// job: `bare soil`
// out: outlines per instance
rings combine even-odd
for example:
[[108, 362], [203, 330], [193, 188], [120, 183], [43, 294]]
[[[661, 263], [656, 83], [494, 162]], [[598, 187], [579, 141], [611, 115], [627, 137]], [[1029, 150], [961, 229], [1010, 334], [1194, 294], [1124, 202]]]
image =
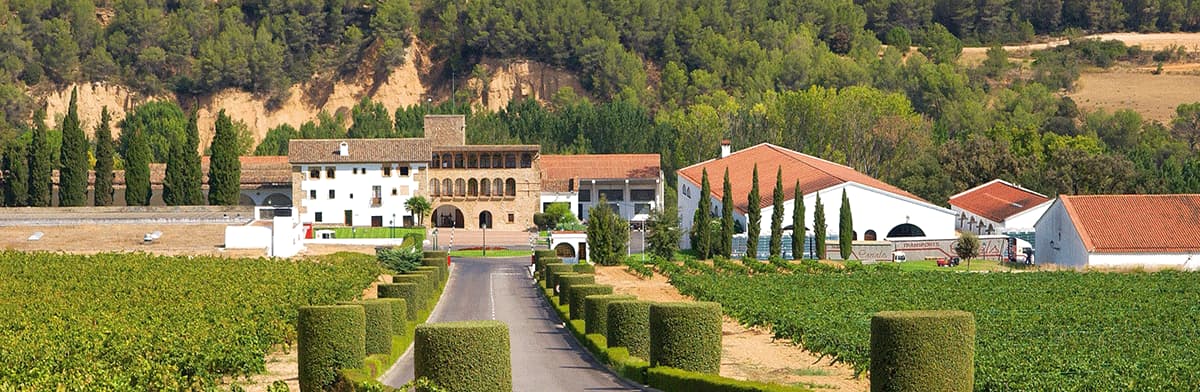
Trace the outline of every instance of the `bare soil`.
[[[85, 224], [57, 226], [0, 226], [0, 247], [10, 250], [29, 251], [46, 251], [88, 254], [107, 252], [143, 252], [168, 255], [216, 255], [239, 256], [264, 256], [265, 250], [223, 250], [225, 224]], [[161, 230], [162, 236], [150, 244], [143, 244], [143, 235]], [[35, 232], [45, 233], [39, 241], [26, 240]]]
[[1081, 75], [1074, 92], [1069, 94], [1081, 108], [1094, 109], [1102, 108], [1111, 112], [1120, 109], [1132, 109], [1142, 114], [1145, 118], [1159, 121], [1168, 124], [1174, 116], [1176, 107], [1181, 104], [1200, 101], [1200, 96], [1195, 93], [1200, 90], [1200, 75], [1187, 75], [1171, 74], [1155, 75], [1148, 73], [1124, 72], [1105, 72], [1103, 73], [1085, 73]]
[[[834, 363], [829, 359], [808, 351], [786, 339], [774, 339], [769, 331], [758, 327], [746, 328], [733, 319], [725, 316], [723, 327], [721, 375], [733, 378], [803, 386], [822, 391], [869, 391], [869, 382], [865, 377], [855, 378], [853, 369], [847, 365]], [[655, 274], [651, 279], [642, 279], [626, 271], [625, 267], [610, 267], [596, 266], [596, 283], [612, 285], [616, 294], [633, 294], [644, 300], [657, 301], [692, 301], [693, 299], [682, 295], [663, 276]]]

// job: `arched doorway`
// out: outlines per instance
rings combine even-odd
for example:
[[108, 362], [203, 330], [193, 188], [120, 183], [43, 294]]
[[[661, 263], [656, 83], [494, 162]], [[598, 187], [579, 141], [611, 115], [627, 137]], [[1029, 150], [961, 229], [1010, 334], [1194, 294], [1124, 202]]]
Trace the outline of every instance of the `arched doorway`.
[[432, 215], [434, 227], [445, 227], [464, 228], [465, 220], [462, 211], [458, 208], [452, 205], [443, 205], [434, 210]]
[[575, 258], [575, 250], [570, 244], [566, 243], [560, 243], [554, 248], [557, 257], [562, 258]]
[[493, 228], [492, 219], [492, 214], [488, 211], [484, 211], [480, 212], [479, 217], [479, 228]]
[[864, 234], [864, 240], [867, 241], [876, 241], [877, 239], [877, 235], [875, 231], [873, 230], [867, 230]]
[[256, 205], [252, 198], [249, 196], [245, 194], [240, 194], [239, 199], [238, 205], [243, 206], [256, 206]]
[[292, 205], [291, 198], [286, 195], [279, 193], [273, 193], [267, 197], [264, 201], [264, 205], [268, 206], [279, 207], [287, 207]]
[[886, 238], [917, 237], [924, 237], [925, 235], [922, 229], [915, 225], [907, 223], [896, 226], [889, 231]]

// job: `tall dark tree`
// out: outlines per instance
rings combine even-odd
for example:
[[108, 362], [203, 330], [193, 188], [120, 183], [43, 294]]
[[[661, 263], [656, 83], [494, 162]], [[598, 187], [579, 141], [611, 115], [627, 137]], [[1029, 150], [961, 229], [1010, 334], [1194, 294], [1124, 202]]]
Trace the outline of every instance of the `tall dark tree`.
[[646, 237], [647, 245], [647, 251], [652, 254], [665, 260], [671, 260], [678, 249], [681, 236], [679, 224], [680, 219], [676, 209], [673, 207], [669, 207], [662, 209], [652, 210], [646, 227], [649, 233]]
[[757, 248], [761, 226], [761, 212], [759, 186], [757, 165], [756, 163], [753, 170], [752, 183], [752, 187], [748, 195], [748, 202], [747, 206], [748, 212], [747, 237], [747, 244], [746, 257], [753, 258], [757, 258]]
[[111, 134], [110, 126], [111, 118], [106, 106], [102, 108], [100, 122], [95, 131], [95, 137], [96, 141], [95, 152], [96, 164], [95, 162], [94, 201], [94, 206], [110, 206], [113, 202], [113, 173], [115, 157], [115, 149]]
[[732, 239], [735, 230], [734, 223], [734, 208], [732, 190], [728, 169], [727, 167], [724, 174], [722, 204], [721, 230], [718, 247], [718, 253], [724, 257], [729, 258], [732, 252]]
[[826, 242], [826, 222], [825, 218], [824, 207], [821, 201], [819, 192], [817, 193], [814, 208], [814, 237], [816, 250], [815, 255], [816, 259], [821, 260], [826, 259]]
[[851, 255], [852, 249], [852, 242], [854, 238], [853, 223], [850, 205], [845, 189], [843, 189], [840, 211], [839, 222], [839, 251], [842, 260], [848, 260]]
[[67, 113], [62, 122], [61, 166], [59, 181], [59, 206], [82, 206], [86, 204], [87, 200], [88, 170], [89, 163], [87, 138], [81, 127], [77, 111], [77, 88], [72, 90]]
[[51, 149], [48, 139], [48, 131], [45, 121], [46, 113], [44, 106], [35, 111], [31, 142], [29, 150], [29, 205], [36, 207], [46, 207], [51, 205], [52, 183], [52, 170]]
[[706, 168], [702, 172], [702, 181], [697, 210], [695, 211], [692, 229], [692, 247], [700, 259], [709, 259], [714, 253], [713, 241], [711, 228], [712, 220], [711, 190], [707, 175]]
[[201, 158], [198, 151], [200, 142], [197, 121], [198, 115], [194, 109], [189, 117], [187, 128], [185, 128], [184, 140], [185, 148], [182, 155], [184, 158], [184, 171], [183, 186], [184, 193], [183, 202], [187, 205], [201, 205], [205, 204], [205, 197], [202, 187], [204, 179], [201, 164]]
[[785, 210], [784, 205], [784, 192], [782, 184], [782, 172], [781, 167], [777, 167], [777, 177], [775, 186], [773, 192], [773, 209], [771, 225], [771, 234], [769, 246], [770, 257], [782, 257], [782, 223]]
[[12, 139], [5, 146], [3, 159], [4, 201], [5, 206], [16, 207], [28, 205], [28, 187], [29, 183], [28, 154], [23, 143]]
[[163, 185], [163, 200], [166, 205], [171, 206], [186, 205], [184, 199], [186, 191], [184, 181], [185, 172], [184, 174], [185, 146], [181, 143], [173, 143], [170, 148], [170, 152], [167, 160]]
[[626, 254], [629, 237], [628, 223], [622, 219], [609, 206], [606, 199], [602, 196], [597, 204], [589, 209], [588, 216], [587, 238], [590, 249], [590, 257], [597, 265], [618, 265]]
[[[151, 190], [149, 174], [149, 164], [152, 158], [148, 137], [148, 131], [137, 127], [133, 128], [124, 128], [122, 136], [128, 139], [128, 147], [124, 156], [125, 180], [125, 201], [127, 206], [144, 206], [149, 205], [151, 198]], [[127, 118], [124, 123], [130, 123]]]
[[209, 188], [208, 201], [209, 205], [235, 205], [239, 202], [240, 190], [240, 163], [238, 155], [238, 140], [232, 121], [222, 109], [218, 114], [215, 124], [215, 134], [211, 146], [210, 169], [208, 179]]
[[793, 205], [792, 236], [791, 251], [792, 249], [792, 259], [799, 260], [803, 258], [806, 235], [806, 229], [804, 220], [805, 214], [805, 206], [803, 200], [804, 195], [800, 187], [798, 179], [795, 184]]

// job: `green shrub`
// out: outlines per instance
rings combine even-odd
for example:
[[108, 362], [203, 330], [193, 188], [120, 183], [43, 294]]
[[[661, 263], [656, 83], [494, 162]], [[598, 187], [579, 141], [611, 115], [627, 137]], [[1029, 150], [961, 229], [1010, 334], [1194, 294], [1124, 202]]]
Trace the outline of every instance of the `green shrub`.
[[551, 264], [560, 264], [563, 262], [556, 257], [551, 258], [535, 258], [535, 268], [536, 276], [541, 280], [546, 280], [545, 266]]
[[443, 284], [448, 280], [449, 276], [449, 266], [445, 262], [445, 258], [423, 258], [422, 261], [422, 266], [433, 267], [437, 267], [440, 272], [440, 277]]
[[376, 256], [379, 262], [386, 268], [397, 273], [404, 273], [409, 272], [421, 265], [421, 252], [415, 248], [406, 248], [402, 247], [390, 248], [382, 247], [376, 249]]
[[324, 391], [336, 381], [338, 370], [345, 368], [357, 368], [362, 366], [365, 355], [365, 313], [361, 306], [337, 305], [333, 306], [304, 306], [299, 308], [296, 329], [297, 333], [299, 382], [301, 391]]
[[547, 288], [554, 288], [557, 284], [556, 278], [558, 273], [563, 273], [572, 272], [572, 266], [560, 263], [547, 264], [545, 267], [546, 285]]
[[591, 264], [586, 264], [581, 262], [581, 263], [573, 265], [572, 270], [577, 273], [586, 274], [595, 274], [595, 265]]
[[[421, 310], [425, 310], [432, 295], [432, 290], [429, 277], [425, 274], [418, 274], [415, 273], [411, 274], [393, 275], [393, 283], [410, 283], [417, 286], [417, 293], [411, 301], [415, 301], [416, 309]], [[409, 300], [409, 298], [404, 299]]]
[[287, 383], [283, 380], [277, 380], [267, 387], [266, 392], [290, 392], [290, 388]]
[[720, 367], [722, 330], [721, 304], [713, 302], [671, 302], [651, 304], [649, 313], [650, 347], [650, 362], [652, 366], [666, 366], [691, 371], [716, 374]]
[[615, 301], [636, 300], [637, 296], [629, 295], [609, 294], [611, 295], [595, 295], [587, 296], [584, 300], [584, 317], [586, 328], [585, 333], [590, 334], [598, 334], [607, 337], [607, 325], [608, 303]]
[[377, 354], [391, 354], [391, 338], [394, 328], [392, 324], [393, 316], [391, 311], [392, 303], [381, 300], [363, 300], [365, 301], [343, 302], [339, 305], [347, 305], [360, 306], [364, 309], [365, 319], [364, 329], [365, 333], [364, 347], [366, 355]]
[[414, 338], [414, 373], [416, 378], [425, 377], [449, 391], [463, 391], [476, 392], [499, 391], [512, 392], [512, 378], [509, 335], [508, 327], [501, 321], [470, 321], [424, 324], [417, 326]]
[[417, 272], [423, 271], [427, 271], [432, 274], [435, 280], [440, 288], [441, 283], [445, 281], [446, 277], [442, 272], [442, 269], [436, 266], [421, 266], [416, 269]]
[[621, 376], [643, 385], [647, 385], [646, 375], [646, 371], [649, 367], [649, 363], [642, 359], [631, 356], [627, 348], [623, 347], [610, 347], [608, 350], [608, 358], [615, 371]]
[[392, 322], [392, 335], [400, 335], [404, 334], [407, 324], [408, 319], [407, 314], [407, 301], [400, 298], [379, 298], [375, 300], [378, 301], [385, 302], [391, 306]]
[[551, 258], [558, 259], [557, 254], [555, 250], [551, 249], [538, 249], [534, 251], [535, 257], [539, 259], [546, 258]]
[[570, 305], [572, 287], [576, 285], [595, 284], [595, 276], [591, 274], [585, 274], [572, 273], [568, 274], [560, 274], [556, 279], [559, 285], [559, 305]]
[[870, 358], [871, 391], [972, 391], [974, 387], [974, 345], [976, 328], [973, 314], [961, 311], [884, 311], [876, 314], [871, 321]]
[[444, 262], [449, 255], [447, 251], [423, 251], [423, 258], [435, 258], [440, 259]]
[[[608, 285], [586, 284], [577, 284], [573, 283], [570, 288], [569, 318], [575, 320], [582, 320], [585, 313], [585, 300], [588, 295], [607, 295], [613, 293], [613, 287]], [[594, 281], [594, 275], [590, 275], [592, 276]]]
[[608, 304], [606, 333], [608, 347], [625, 347], [631, 355], [648, 361], [650, 340], [649, 310], [652, 302], [648, 301], [613, 301]]
[[667, 367], [654, 367], [647, 369], [646, 383], [656, 389], [666, 391], [694, 391], [717, 392], [805, 392], [809, 390], [803, 388], [731, 379], [712, 374], [700, 373]]
[[383, 298], [394, 298], [405, 299], [407, 308], [406, 315], [409, 321], [416, 321], [420, 310], [423, 310], [419, 305], [418, 299], [420, 296], [420, 289], [418, 285], [414, 283], [394, 283], [390, 284], [378, 284], [378, 297]]
[[638, 276], [643, 279], [647, 279], [653, 276], [653, 270], [649, 267], [640, 259], [635, 256], [633, 257], [627, 257], [624, 261], [624, 263], [627, 267], [627, 271]]

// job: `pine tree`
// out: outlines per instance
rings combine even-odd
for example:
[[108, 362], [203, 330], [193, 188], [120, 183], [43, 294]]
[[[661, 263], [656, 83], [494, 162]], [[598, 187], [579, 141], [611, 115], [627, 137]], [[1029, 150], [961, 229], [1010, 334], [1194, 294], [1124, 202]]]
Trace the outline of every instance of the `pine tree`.
[[240, 163], [238, 155], [238, 145], [237, 136], [230, 118], [221, 110], [218, 115], [215, 125], [215, 134], [211, 146], [210, 169], [208, 179], [209, 188], [208, 201], [209, 205], [235, 205], [239, 202], [240, 188]]
[[609, 207], [606, 199], [602, 196], [597, 204], [589, 209], [588, 216], [587, 239], [591, 250], [590, 255], [595, 264], [604, 265], [618, 265], [626, 254], [629, 237], [628, 223], [622, 219]]
[[803, 193], [800, 187], [799, 181], [796, 181], [794, 190], [793, 211], [792, 252], [792, 259], [799, 260], [803, 258], [803, 254], [806, 237], [806, 229], [804, 221], [805, 213], [805, 206], [803, 200]]
[[782, 184], [782, 174], [781, 167], [777, 167], [777, 177], [775, 186], [773, 192], [773, 209], [771, 227], [771, 234], [769, 246], [770, 257], [781, 257], [782, 253], [782, 227], [783, 215], [785, 211], [784, 204], [784, 196]]
[[149, 176], [149, 165], [152, 155], [146, 130], [127, 127], [123, 129], [128, 138], [128, 147], [125, 156], [125, 200], [127, 206], [144, 206], [149, 205], [151, 198], [151, 188]]
[[721, 232], [719, 240], [718, 253], [724, 257], [729, 258], [732, 252], [732, 239], [734, 232], [734, 209], [731, 184], [727, 167], [724, 174], [722, 205]]
[[3, 164], [4, 182], [4, 202], [6, 206], [13, 207], [28, 206], [28, 184], [29, 178], [28, 163], [29, 159], [24, 144], [14, 140], [7, 143], [4, 154]]
[[67, 113], [62, 122], [62, 139], [60, 160], [62, 166], [60, 170], [59, 206], [82, 206], [86, 204], [87, 200], [88, 170], [88, 140], [80, 125], [80, 121], [77, 112], [77, 90], [73, 88]]
[[761, 210], [757, 164], [756, 163], [753, 170], [752, 183], [752, 187], [748, 196], [748, 202], [747, 247], [745, 256], [751, 258], [757, 258], [757, 247], [761, 226]]
[[96, 144], [95, 151], [95, 159], [94, 202], [94, 206], [110, 206], [113, 202], [113, 190], [112, 185], [115, 154], [113, 142], [111, 137], [110, 124], [111, 118], [106, 106], [102, 108], [100, 122], [95, 131]]
[[854, 237], [852, 215], [850, 205], [845, 189], [843, 189], [839, 220], [839, 245], [840, 255], [842, 260], [848, 260], [851, 255], [852, 247], [852, 241]]
[[184, 157], [183, 202], [186, 205], [205, 205], [205, 196], [202, 189], [203, 183], [203, 174], [201, 166], [201, 158], [199, 154], [199, 134], [197, 122], [197, 113], [194, 109], [189, 117], [189, 121], [185, 133], [185, 148], [182, 156]]
[[814, 207], [814, 236], [816, 251], [815, 255], [816, 259], [821, 260], [826, 259], [825, 239], [826, 241], [826, 226], [824, 208], [820, 198], [820, 193], [816, 194], [816, 199]]
[[693, 250], [695, 250], [699, 258], [704, 259], [710, 258], [714, 252], [711, 224], [711, 190], [707, 175], [706, 168], [702, 172], [702, 180], [699, 203], [695, 213], [692, 228]]
[[29, 151], [29, 205], [36, 207], [46, 207], [51, 205], [52, 181], [52, 171], [51, 154], [45, 122], [46, 113], [44, 106], [35, 112], [31, 144]]

